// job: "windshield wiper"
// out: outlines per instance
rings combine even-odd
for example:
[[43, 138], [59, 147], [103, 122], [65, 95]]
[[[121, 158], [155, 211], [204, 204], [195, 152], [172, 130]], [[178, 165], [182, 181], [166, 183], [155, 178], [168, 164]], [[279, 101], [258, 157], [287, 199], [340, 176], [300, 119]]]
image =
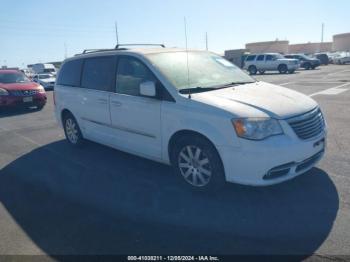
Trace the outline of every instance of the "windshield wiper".
[[190, 94], [203, 92], [210, 91], [218, 89], [214, 87], [195, 87], [193, 88], [185, 88], [178, 91], [182, 94]]
[[226, 84], [213, 86], [209, 87], [202, 87], [186, 88], [180, 90], [179, 92], [182, 94], [187, 94], [198, 93], [203, 92], [216, 90], [220, 89], [227, 88], [239, 85], [249, 84], [252, 83], [256, 83], [254, 82], [232, 82]]
[[221, 85], [216, 86], [216, 89], [226, 88], [235, 86], [240, 85], [255, 83], [256, 82], [233, 82], [229, 83]]

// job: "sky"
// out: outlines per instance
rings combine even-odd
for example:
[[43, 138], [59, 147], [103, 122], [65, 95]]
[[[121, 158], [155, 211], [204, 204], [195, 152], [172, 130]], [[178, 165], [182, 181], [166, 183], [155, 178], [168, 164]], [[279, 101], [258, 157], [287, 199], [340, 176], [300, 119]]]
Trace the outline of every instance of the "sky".
[[141, 0], [73, 0], [69, 1], [49, 0], [20, 0], [14, 1], [0, 0], [0, 66], [5, 64], [9, 66], [25, 67], [29, 64], [41, 62], [59, 61], [90, 48], [113, 48], [116, 43], [115, 23], [117, 20], [119, 43], [162, 43], [170, 47], [185, 47], [184, 16], [187, 22], [188, 48], [205, 49], [205, 34], [208, 34], [209, 50], [220, 53], [228, 49], [245, 48], [245, 43], [261, 41], [288, 40], [292, 43], [319, 42], [321, 38], [321, 24], [325, 23], [324, 41], [331, 41], [334, 34], [350, 32], [350, 0], [268, 0], [264, 1], [252, 0], [247, 1], [229, 0]]

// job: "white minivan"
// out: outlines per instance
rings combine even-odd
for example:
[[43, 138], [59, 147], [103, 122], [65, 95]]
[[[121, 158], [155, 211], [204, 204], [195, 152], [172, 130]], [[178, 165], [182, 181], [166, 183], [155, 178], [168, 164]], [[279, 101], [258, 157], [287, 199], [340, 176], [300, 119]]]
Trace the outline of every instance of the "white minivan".
[[64, 129], [67, 140], [74, 146], [81, 146], [85, 140], [90, 140], [133, 154], [174, 166], [175, 173], [187, 184], [197, 189], [216, 190], [226, 182], [230, 182], [258, 186], [270, 185], [291, 179], [311, 169], [324, 156], [326, 140], [326, 127], [323, 115], [317, 103], [310, 97], [283, 87], [255, 80], [231, 63], [214, 53], [203, 51], [162, 48], [146, 48], [144, 49], [128, 49], [98, 50], [81, 54], [67, 60], [63, 63], [56, 82], [54, 94], [57, 119]]

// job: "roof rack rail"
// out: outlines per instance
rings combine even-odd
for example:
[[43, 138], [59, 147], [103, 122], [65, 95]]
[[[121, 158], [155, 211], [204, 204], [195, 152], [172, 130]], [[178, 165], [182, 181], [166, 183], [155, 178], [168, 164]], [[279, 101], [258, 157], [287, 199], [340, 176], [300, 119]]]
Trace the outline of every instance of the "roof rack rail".
[[117, 50], [115, 49], [86, 49], [81, 53], [84, 54], [96, 52], [112, 51], [113, 51]]
[[120, 47], [127, 46], [161, 46], [159, 47], [165, 48], [165, 45], [163, 44], [117, 44], [115, 47], [115, 49], [120, 49]]

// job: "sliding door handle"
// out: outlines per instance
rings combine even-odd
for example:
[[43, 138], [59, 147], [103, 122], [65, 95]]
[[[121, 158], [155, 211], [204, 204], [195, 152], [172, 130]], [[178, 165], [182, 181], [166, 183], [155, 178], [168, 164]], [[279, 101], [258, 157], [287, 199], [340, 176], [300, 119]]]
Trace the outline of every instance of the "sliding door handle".
[[100, 104], [107, 104], [107, 99], [97, 99], [97, 102]]

